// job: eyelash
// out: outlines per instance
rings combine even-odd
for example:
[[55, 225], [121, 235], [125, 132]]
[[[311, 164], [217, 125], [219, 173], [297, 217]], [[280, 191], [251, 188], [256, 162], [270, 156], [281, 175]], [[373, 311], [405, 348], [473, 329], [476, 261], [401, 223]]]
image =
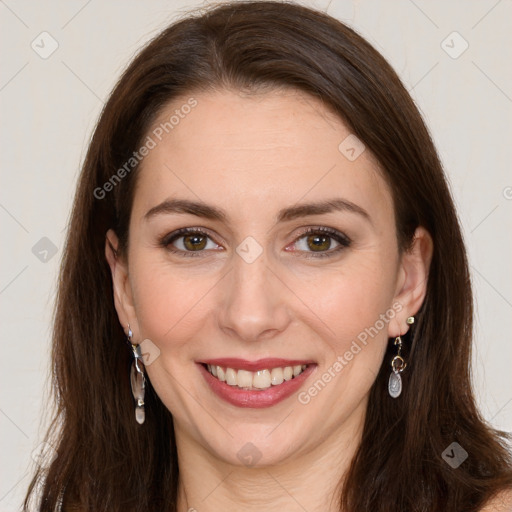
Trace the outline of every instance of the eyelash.
[[[307, 251], [309, 255], [301, 257], [308, 258], [325, 258], [333, 256], [342, 250], [350, 246], [351, 240], [345, 235], [334, 229], [325, 227], [317, 227], [315, 228], [309, 228], [304, 231], [295, 239], [295, 243], [306, 236], [314, 234], [325, 234], [339, 243], [339, 246], [328, 251], [319, 251], [318, 253]], [[175, 254], [186, 257], [198, 257], [206, 250], [196, 251], [184, 251], [180, 249], [171, 248], [171, 244], [184, 235], [193, 234], [197, 234], [205, 236], [214, 241], [208, 233], [198, 228], [181, 228], [174, 232], [164, 236], [160, 241], [160, 246]]]
[[[332, 250], [315, 252], [308, 252], [308, 256], [304, 255], [301, 257], [313, 258], [331, 257], [351, 245], [351, 240], [347, 236], [340, 232], [331, 228], [325, 227], [306, 228], [295, 240], [294, 243], [307, 236], [313, 234], [325, 234], [339, 243], [338, 247]], [[171, 243], [183, 236], [189, 234], [197, 234], [205, 236], [212, 239], [208, 233], [198, 228], [182, 228], [161, 238], [158, 244], [173, 253], [186, 257], [198, 257], [206, 250], [194, 251], [187, 251], [172, 248]]]
[[321, 251], [316, 253], [312, 251], [306, 251], [308, 255], [302, 255], [302, 257], [309, 258], [316, 258], [331, 257], [337, 254], [344, 249], [348, 248], [351, 244], [350, 238], [344, 234], [332, 228], [324, 227], [312, 227], [302, 231], [296, 239], [294, 243], [303, 238], [309, 235], [318, 234], [328, 235], [328, 237], [333, 239], [340, 245], [334, 249], [331, 249], [327, 251]]

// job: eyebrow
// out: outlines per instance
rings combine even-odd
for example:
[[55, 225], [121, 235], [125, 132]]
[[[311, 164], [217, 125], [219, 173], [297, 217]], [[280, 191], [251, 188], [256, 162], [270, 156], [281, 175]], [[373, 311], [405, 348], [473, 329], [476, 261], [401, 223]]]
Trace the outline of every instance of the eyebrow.
[[[334, 198], [329, 200], [317, 202], [304, 203], [285, 208], [279, 211], [277, 215], [277, 222], [288, 221], [303, 217], [328, 213], [337, 211], [353, 213], [361, 216], [366, 220], [372, 223], [371, 217], [366, 210], [352, 202], [341, 198]], [[227, 223], [228, 217], [225, 211], [217, 207], [201, 202], [182, 199], [168, 199], [150, 209], [143, 217], [147, 220], [158, 215], [165, 214], [190, 214], [207, 219], [220, 221]]]

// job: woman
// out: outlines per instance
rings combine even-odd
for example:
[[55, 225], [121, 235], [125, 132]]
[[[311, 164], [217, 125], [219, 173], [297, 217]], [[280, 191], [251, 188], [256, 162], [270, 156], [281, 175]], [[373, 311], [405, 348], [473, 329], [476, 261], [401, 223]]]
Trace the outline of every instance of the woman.
[[58, 411], [48, 437], [58, 455], [34, 477], [25, 506], [38, 486], [42, 487], [38, 510], [151, 511], [283, 510], [336, 511], [487, 511], [511, 509], [512, 468], [507, 435], [493, 430], [476, 410], [469, 373], [472, 320], [472, 298], [465, 251], [455, 210], [436, 151], [416, 107], [391, 67], [366, 41], [341, 23], [321, 13], [294, 4], [266, 2], [234, 2], [173, 24], [142, 50], [122, 76], [105, 107], [93, 136], [79, 183], [63, 263], [55, 323], [53, 359]]

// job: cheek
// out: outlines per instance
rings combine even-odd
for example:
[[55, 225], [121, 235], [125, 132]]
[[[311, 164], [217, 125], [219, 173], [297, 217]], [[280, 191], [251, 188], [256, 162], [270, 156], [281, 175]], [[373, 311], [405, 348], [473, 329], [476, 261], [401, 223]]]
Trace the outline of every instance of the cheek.
[[[355, 266], [347, 266], [343, 271], [329, 272], [319, 278], [302, 281], [300, 293], [305, 294], [309, 289], [307, 304], [318, 316], [319, 320], [310, 320], [309, 324], [320, 336], [319, 345], [324, 353], [321, 367], [314, 383], [299, 396], [300, 404], [308, 404], [313, 401], [312, 410], [321, 415], [323, 410], [336, 410], [335, 424], [351, 412], [369, 391], [374, 382], [382, 364], [388, 341], [388, 326], [399, 310], [393, 304], [394, 288], [394, 270], [387, 262], [376, 257], [366, 259], [360, 258]], [[315, 384], [320, 380], [327, 383], [327, 392], [319, 392], [324, 386]]]
[[[325, 325], [324, 332], [332, 341], [331, 346], [338, 351], [344, 351], [345, 347], [362, 332], [375, 325], [379, 319], [391, 306], [394, 293], [394, 270], [388, 262], [377, 253], [356, 256], [338, 269], [312, 273], [295, 277], [296, 281], [294, 288], [307, 306], [314, 312]], [[383, 339], [387, 337], [387, 331], [379, 324]]]
[[148, 258], [145, 262], [142, 258], [134, 263], [131, 275], [136, 313], [141, 335], [152, 340], [158, 344], [168, 344], [166, 340], [173, 340], [172, 348], [179, 343], [180, 336], [175, 336], [184, 330], [190, 329], [198, 315], [204, 308], [203, 302], [209, 290], [215, 282], [214, 278], [205, 274], [200, 278], [194, 275], [194, 271], [181, 271], [168, 265], [152, 261]]
[[154, 363], [146, 367], [147, 374], [155, 390], [168, 409], [182, 418], [194, 417], [201, 412], [193, 409], [195, 401], [190, 402], [190, 390], [185, 391], [183, 383], [187, 382], [187, 390], [190, 383], [190, 372], [194, 365], [192, 352], [197, 341], [205, 336], [200, 333], [207, 310], [212, 310], [212, 305], [208, 303], [208, 292], [217, 280], [204, 274], [201, 278], [188, 271], [179, 271], [160, 261], [155, 262], [149, 258], [145, 260], [141, 257], [138, 261], [133, 261], [131, 277], [136, 313], [141, 339], [149, 339], [158, 347], [159, 353]]
[[[292, 314], [299, 323], [306, 324], [340, 350], [360, 333], [374, 325], [381, 315], [390, 307], [394, 289], [394, 270], [380, 252], [369, 251], [365, 253], [356, 254], [337, 267], [303, 267], [297, 272], [284, 268], [281, 277], [286, 284], [283, 288], [283, 299], [291, 309]], [[139, 328], [143, 338], [149, 338], [167, 351], [179, 352], [180, 346], [190, 340], [216, 313], [224, 295], [222, 288], [229, 279], [221, 279], [223, 272], [218, 269], [194, 269], [173, 266], [143, 255], [132, 260], [133, 265], [130, 273]], [[291, 296], [286, 287], [295, 292]]]

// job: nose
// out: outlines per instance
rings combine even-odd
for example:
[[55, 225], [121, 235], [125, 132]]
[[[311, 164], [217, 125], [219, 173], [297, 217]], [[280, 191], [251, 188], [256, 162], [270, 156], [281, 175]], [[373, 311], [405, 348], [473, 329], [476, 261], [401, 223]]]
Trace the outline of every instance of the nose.
[[220, 301], [218, 312], [218, 320], [220, 328], [229, 336], [245, 341], [256, 341], [270, 338], [284, 331], [291, 320], [291, 314], [288, 301], [290, 292], [279, 276], [278, 271], [269, 267], [269, 262], [264, 250], [261, 255], [252, 262], [247, 261], [237, 253], [233, 253], [231, 270], [225, 277], [219, 291]]

